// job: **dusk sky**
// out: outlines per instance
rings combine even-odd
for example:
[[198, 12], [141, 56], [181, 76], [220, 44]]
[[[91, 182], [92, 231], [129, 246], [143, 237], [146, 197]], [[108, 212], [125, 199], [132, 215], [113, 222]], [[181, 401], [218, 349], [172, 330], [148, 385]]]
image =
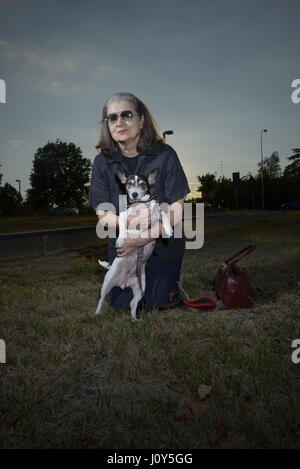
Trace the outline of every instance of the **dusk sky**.
[[94, 147], [97, 140], [99, 119], [104, 102], [116, 91], [128, 91], [135, 94], [148, 105], [162, 130], [172, 129], [175, 133], [166, 140], [177, 151], [190, 183], [196, 183], [196, 176], [210, 171], [231, 178], [232, 172], [239, 171], [242, 176], [250, 172], [256, 175], [260, 158], [260, 129], [269, 129], [263, 136], [264, 157], [270, 156], [273, 151], [279, 151], [282, 169], [288, 164], [287, 157], [292, 154], [291, 148], [300, 147], [300, 104], [291, 102], [292, 81], [300, 77], [299, 0], [204, 0], [88, 0], [84, 2], [76, 0], [0, 0], [0, 78], [6, 82], [6, 103], [0, 103], [0, 160], [3, 183], [8, 182], [18, 189], [17, 178], [22, 181], [22, 192], [29, 188], [29, 178], [34, 154], [37, 148], [57, 139], [74, 143], [82, 149], [83, 155], [92, 161], [97, 153]]

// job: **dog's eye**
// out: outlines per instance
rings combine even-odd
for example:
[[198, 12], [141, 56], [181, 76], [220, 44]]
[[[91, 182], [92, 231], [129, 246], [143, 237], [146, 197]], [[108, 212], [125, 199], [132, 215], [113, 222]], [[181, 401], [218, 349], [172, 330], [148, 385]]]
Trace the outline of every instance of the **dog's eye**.
[[143, 182], [141, 182], [140, 185], [142, 189], [145, 189], [146, 188], [146, 184]]

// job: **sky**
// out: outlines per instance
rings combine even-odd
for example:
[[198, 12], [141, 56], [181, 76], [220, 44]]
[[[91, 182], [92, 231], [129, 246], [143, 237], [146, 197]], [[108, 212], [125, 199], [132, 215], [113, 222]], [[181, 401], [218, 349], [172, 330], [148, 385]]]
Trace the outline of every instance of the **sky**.
[[21, 180], [22, 195], [30, 186], [29, 177], [35, 152], [49, 141], [61, 140], [74, 143], [81, 148], [84, 156], [92, 161], [97, 153], [95, 146], [98, 137], [100, 116], [104, 102], [116, 91], [128, 91], [134, 93], [149, 107], [161, 130], [173, 130], [175, 134], [167, 137], [167, 142], [176, 150], [187, 176], [192, 190], [196, 189], [198, 176], [208, 172], [231, 178], [233, 172], [256, 174], [261, 156], [260, 137], [262, 129], [269, 129], [263, 136], [263, 155], [268, 158], [274, 150], [279, 152], [282, 169], [286, 166], [294, 148], [300, 147], [300, 105], [292, 102], [292, 81], [300, 78], [299, 45], [299, 26], [300, 2], [295, 0], [87, 0], [0, 0], [0, 78], [6, 84], [5, 101], [0, 103], [0, 171], [3, 175], [2, 185], [7, 182], [18, 189], [17, 179]]

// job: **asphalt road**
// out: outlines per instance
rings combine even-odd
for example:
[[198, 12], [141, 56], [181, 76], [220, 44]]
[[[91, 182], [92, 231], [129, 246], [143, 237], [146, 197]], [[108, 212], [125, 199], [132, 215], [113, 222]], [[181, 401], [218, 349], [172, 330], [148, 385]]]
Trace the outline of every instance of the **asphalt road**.
[[32, 232], [8, 234], [0, 234], [0, 259], [39, 254], [45, 254], [49, 252], [64, 248], [76, 248], [97, 242], [96, 227], [94, 226], [88, 226], [90, 227], [71, 228], [55, 230], [49, 230], [37, 232]]

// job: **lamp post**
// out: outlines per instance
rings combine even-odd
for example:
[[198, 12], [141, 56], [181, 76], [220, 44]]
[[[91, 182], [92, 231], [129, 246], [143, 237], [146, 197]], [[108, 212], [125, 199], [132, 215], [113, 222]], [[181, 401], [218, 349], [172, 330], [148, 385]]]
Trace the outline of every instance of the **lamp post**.
[[17, 180], [15, 181], [19, 183], [19, 193], [21, 196], [21, 180]]
[[163, 141], [165, 142], [166, 140], [165, 135], [173, 135], [174, 133], [174, 131], [172, 130], [165, 130], [167, 131], [163, 131]]
[[262, 135], [264, 131], [265, 133], [269, 130], [265, 129], [263, 131], [262, 129], [260, 133], [261, 143], [261, 175], [262, 193], [262, 210], [266, 209], [265, 208], [265, 204], [264, 189], [264, 178], [263, 173], [264, 169], [263, 156], [263, 150]]

